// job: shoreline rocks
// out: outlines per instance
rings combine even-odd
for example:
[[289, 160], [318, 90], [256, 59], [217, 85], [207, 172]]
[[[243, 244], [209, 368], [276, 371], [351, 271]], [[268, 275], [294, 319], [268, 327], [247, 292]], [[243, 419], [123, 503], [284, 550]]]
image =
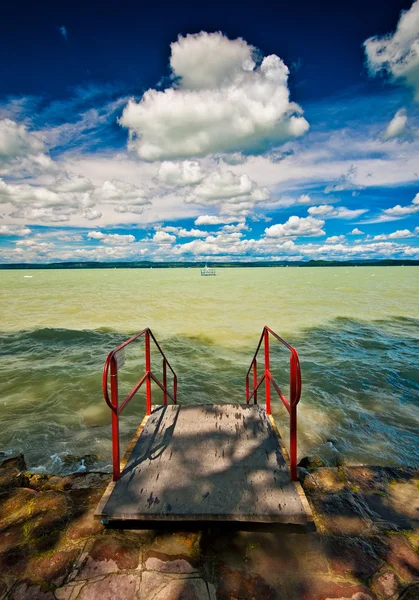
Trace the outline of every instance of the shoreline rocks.
[[117, 598], [129, 600], [419, 600], [419, 469], [406, 467], [316, 466], [312, 461], [299, 468], [300, 479], [312, 509], [317, 531], [308, 533], [293, 533], [274, 525], [260, 526], [248, 532], [226, 524], [209, 525], [200, 531], [181, 531], [175, 527], [130, 531], [107, 529], [92, 515], [110, 479], [110, 474], [91, 472], [61, 476], [26, 472], [24, 456], [6, 457], [0, 465], [0, 600], [103, 600]]

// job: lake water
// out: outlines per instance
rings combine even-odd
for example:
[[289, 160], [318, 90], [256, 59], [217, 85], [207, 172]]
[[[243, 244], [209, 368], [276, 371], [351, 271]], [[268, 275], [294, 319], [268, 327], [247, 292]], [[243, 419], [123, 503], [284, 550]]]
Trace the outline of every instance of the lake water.
[[[316, 452], [332, 462], [338, 455], [355, 464], [419, 464], [419, 269], [414, 267], [288, 268], [217, 269], [217, 277], [200, 277], [199, 269], [129, 269], [0, 271], [0, 423], [0, 451], [24, 451], [29, 468], [57, 472], [75, 469], [74, 464], [63, 464], [64, 455], [98, 454], [97, 468], [110, 468], [110, 415], [101, 393], [101, 371], [108, 352], [135, 332], [150, 326], [178, 374], [180, 403], [243, 402], [245, 398], [245, 375], [265, 323], [298, 349], [302, 366], [303, 392], [299, 407], [299, 457]], [[141, 343], [127, 351], [126, 362], [120, 373], [120, 392], [122, 397], [144, 372]], [[121, 417], [121, 440], [124, 446], [133, 434], [145, 410], [144, 392], [137, 394]], [[288, 352], [272, 342], [272, 371], [287, 395]], [[288, 419], [280, 400], [272, 392], [273, 412], [287, 445]], [[161, 374], [161, 363], [154, 355], [153, 369]], [[153, 402], [158, 403], [162, 397], [153, 391]]]

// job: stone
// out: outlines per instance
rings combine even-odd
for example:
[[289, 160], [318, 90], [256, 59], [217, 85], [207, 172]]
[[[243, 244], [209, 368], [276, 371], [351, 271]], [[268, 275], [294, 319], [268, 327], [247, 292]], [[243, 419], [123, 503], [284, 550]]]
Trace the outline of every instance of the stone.
[[334, 468], [325, 467], [318, 469], [305, 478], [303, 482], [303, 487], [306, 492], [310, 494], [317, 493], [336, 493], [342, 491], [346, 486], [346, 480], [342, 473], [342, 470]]
[[82, 539], [99, 535], [104, 533], [105, 529], [103, 525], [99, 520], [94, 518], [94, 508], [83, 513], [79, 516], [72, 518], [65, 533], [66, 538], [71, 541], [77, 541]]
[[415, 585], [408, 586], [399, 597], [399, 600], [418, 600], [419, 596], [419, 584], [413, 584]]
[[391, 535], [387, 537], [387, 548], [385, 556], [385, 560], [392, 568], [399, 577], [406, 582], [413, 582], [419, 578], [419, 553], [414, 550], [403, 535]]
[[155, 557], [151, 557], [146, 560], [145, 567], [147, 570], [156, 571], [167, 573], [188, 574], [196, 572], [196, 570], [190, 563], [183, 559], [169, 560], [161, 560]]
[[383, 562], [380, 555], [381, 547], [381, 540], [355, 538], [345, 537], [330, 537], [323, 540], [324, 551], [328, 557], [333, 572], [343, 577], [348, 576], [359, 578], [367, 580], [379, 569]]
[[392, 598], [397, 592], [399, 588], [399, 583], [396, 576], [394, 572], [389, 570], [383, 569], [374, 575], [372, 579], [371, 586], [372, 590], [381, 598], [387, 599], [388, 598]]
[[32, 585], [28, 582], [22, 582], [12, 589], [9, 595], [9, 600], [55, 600], [53, 592], [49, 590], [43, 590], [40, 585]]
[[29, 483], [28, 477], [22, 472], [18, 470], [14, 467], [9, 467], [4, 469], [0, 469], [0, 489], [4, 489], [9, 490], [16, 487], [27, 487]]
[[27, 468], [23, 453], [20, 453], [3, 459], [0, 465], [0, 469], [7, 468], [14, 468], [20, 471], [26, 471]]
[[90, 470], [100, 459], [99, 455], [93, 454], [88, 454], [80, 456], [74, 455], [69, 453], [59, 456], [63, 464], [68, 467], [72, 467], [76, 470], [83, 462], [87, 469]]
[[140, 590], [140, 600], [212, 600], [208, 586], [204, 580], [197, 578], [190, 579], [183, 577], [179, 577], [163, 575], [156, 572], [143, 572]]
[[62, 551], [50, 552], [40, 557], [33, 557], [30, 561], [26, 573], [26, 577], [33, 581], [41, 581], [58, 586], [63, 584], [70, 572], [79, 554], [79, 550], [70, 550], [68, 551]]
[[77, 580], [82, 580], [101, 575], [115, 572], [121, 569], [137, 569], [139, 562], [139, 549], [125, 543], [118, 538], [110, 536], [104, 536], [96, 540], [88, 553], [85, 561], [76, 577]]
[[316, 520], [316, 524], [321, 532], [332, 535], [348, 535], [359, 536], [370, 535], [376, 530], [372, 514], [363, 496], [347, 491], [337, 493], [319, 494], [315, 494], [310, 497], [311, 503], [314, 509]]
[[200, 532], [188, 532], [184, 533], [180, 532], [174, 533], [167, 532], [163, 533], [159, 533], [155, 538], [150, 547], [146, 552], [145, 557], [145, 561], [150, 557], [154, 557], [163, 560], [176, 560], [183, 559], [191, 563], [199, 558], [200, 550], [200, 540], [201, 536]]
[[39, 473], [41, 474], [35, 474], [29, 475], [29, 479], [28, 486], [29, 487], [38, 491], [42, 490], [48, 481], [51, 476], [47, 474], [43, 473]]
[[135, 600], [140, 583], [140, 576], [131, 574], [123, 574], [119, 575], [113, 574], [102, 579], [91, 582], [87, 582], [82, 588], [76, 600]]
[[55, 590], [55, 597], [59, 600], [75, 600], [77, 597], [81, 589], [85, 584], [85, 582], [75, 582], [77, 583], [72, 583], [65, 586], [59, 588]]
[[46, 491], [37, 493], [30, 507], [30, 519], [25, 525], [28, 537], [28, 543], [40, 549], [43, 547], [49, 548], [53, 542], [57, 540], [64, 526], [68, 521], [70, 517], [68, 502], [65, 494], [53, 491]]
[[293, 600], [375, 600], [375, 596], [370, 591], [367, 587], [348, 581], [333, 581], [324, 578], [312, 577], [313, 578], [302, 579], [296, 583], [288, 597]]
[[314, 455], [312, 456], [308, 456], [304, 457], [298, 464], [298, 467], [301, 467], [307, 469], [308, 471], [312, 471], [319, 468], [327, 466], [323, 459], [319, 456], [318, 455]]
[[275, 589], [271, 586], [259, 575], [240, 570], [235, 570], [225, 567], [221, 567], [220, 572], [220, 578], [216, 593], [217, 600], [254, 600], [260, 598], [264, 600], [277, 600], [277, 595]]
[[410, 525], [419, 531], [419, 480], [412, 480], [410, 481], [401, 483], [397, 482], [390, 485], [388, 496], [388, 502], [390, 507], [396, 512], [403, 515]]

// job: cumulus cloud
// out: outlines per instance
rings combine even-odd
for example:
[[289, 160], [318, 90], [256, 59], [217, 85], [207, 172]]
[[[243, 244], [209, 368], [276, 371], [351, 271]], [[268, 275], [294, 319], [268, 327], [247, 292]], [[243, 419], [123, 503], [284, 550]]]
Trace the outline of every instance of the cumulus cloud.
[[31, 230], [28, 228], [24, 226], [16, 225], [0, 225], [0, 236], [26, 236], [30, 234]]
[[344, 235], [336, 235], [334, 236], [328, 237], [325, 242], [325, 243], [334, 244], [342, 243], [346, 241], [346, 239]]
[[164, 183], [176, 186], [186, 186], [198, 184], [203, 179], [205, 174], [202, 170], [200, 164], [196, 161], [192, 161], [184, 160], [186, 161], [178, 162], [166, 161], [161, 164], [158, 173], [158, 178]]
[[160, 244], [171, 244], [175, 242], [176, 240], [176, 236], [160, 230], [155, 233], [152, 239], [155, 243]]
[[210, 215], [202, 215], [195, 219], [194, 224], [198, 226], [207, 225], [217, 225], [233, 223], [239, 220], [237, 217], [222, 216]]
[[308, 214], [315, 216], [319, 216], [325, 219], [333, 218], [350, 219], [356, 218], [365, 213], [368, 209], [356, 209], [352, 210], [345, 207], [335, 207], [328, 205], [321, 205], [308, 208]]
[[411, 230], [405, 229], [403, 230], [398, 230], [389, 234], [380, 234], [373, 237], [373, 241], [380, 241], [396, 239], [401, 239], [413, 237], [415, 234], [410, 231]]
[[407, 125], [407, 116], [405, 108], [398, 110], [383, 134], [383, 139], [388, 140], [397, 138], [402, 139], [405, 137], [408, 132]]
[[415, 99], [419, 101], [419, 0], [416, 0], [408, 11], [402, 11], [395, 33], [382, 36], [377, 36], [367, 39], [364, 44], [369, 70], [372, 75], [376, 75], [381, 72], [387, 72], [394, 80], [399, 80], [414, 89]]
[[134, 185], [127, 182], [115, 180], [105, 181], [102, 186], [96, 188], [92, 196], [95, 201], [113, 205], [114, 210], [119, 213], [128, 213], [141, 214], [146, 206], [152, 203], [149, 198], [149, 192]]
[[130, 244], [136, 241], [135, 237], [130, 234], [125, 235], [123, 234], [106, 234], [100, 231], [92, 231], [88, 233], [87, 238], [97, 240], [105, 244], [110, 245], [123, 245]]
[[350, 233], [350, 235], [362, 235], [365, 233], [362, 231], [358, 228], [354, 228]]
[[354, 191], [364, 189], [364, 186], [359, 184], [355, 181], [357, 173], [357, 168], [353, 165], [351, 165], [346, 173], [342, 174], [336, 181], [335, 183], [329, 185], [325, 187], [324, 193], [327, 194], [333, 192], [338, 192], [350, 190]]
[[40, 170], [54, 170], [56, 167], [52, 160], [45, 152], [44, 144], [40, 137], [33, 133], [28, 131], [25, 125], [17, 123], [10, 119], [6, 118], [0, 120], [0, 175], [7, 175], [8, 173], [17, 171], [20, 174], [32, 174]]
[[400, 204], [388, 209], [383, 210], [383, 216], [388, 218], [399, 219], [404, 218], [419, 211], [419, 194], [418, 192], [410, 205], [402, 206]]
[[71, 192], [59, 193], [45, 186], [37, 186], [25, 184], [7, 184], [4, 180], [0, 178], [0, 204], [11, 204], [15, 210], [10, 215], [15, 218], [25, 218], [28, 220], [36, 220], [54, 222], [64, 222], [69, 220], [70, 216], [77, 214], [83, 214], [86, 218], [90, 218], [94, 204], [91, 199], [89, 193], [81, 193]]
[[307, 237], [315, 237], [325, 235], [323, 228], [325, 221], [323, 220], [314, 218], [310, 216], [306, 217], [291, 216], [286, 223], [273, 225], [265, 229], [265, 233], [266, 237], [271, 238], [294, 237], [293, 238], [302, 236]]
[[172, 226], [166, 226], [159, 229], [159, 230], [164, 232], [171, 233], [180, 238], [186, 238], [190, 237], [197, 238], [206, 237], [208, 234], [208, 232], [197, 229], [191, 228], [193, 229], [188, 230], [184, 228]]
[[255, 59], [255, 49], [242, 39], [230, 40], [222, 33], [202, 33], [181, 37], [171, 45], [171, 65], [174, 81], [173, 86], [163, 91], [151, 89], [144, 94], [140, 102], [130, 99], [119, 122], [130, 131], [130, 144], [142, 159], [149, 161], [204, 156], [215, 153], [258, 152], [301, 136], [308, 130], [309, 126], [302, 114], [302, 110], [296, 103], [290, 102], [287, 81], [290, 70], [277, 55], [266, 56], [258, 65]]

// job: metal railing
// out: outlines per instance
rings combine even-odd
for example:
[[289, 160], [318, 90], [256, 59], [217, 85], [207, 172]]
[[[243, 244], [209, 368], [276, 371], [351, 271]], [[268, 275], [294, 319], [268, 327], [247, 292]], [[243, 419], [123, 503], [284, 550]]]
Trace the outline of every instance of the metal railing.
[[[168, 396], [176, 405], [177, 399], [177, 377], [155, 337], [148, 327], [126, 341], [110, 352], [106, 360], [103, 372], [102, 383], [104, 398], [112, 412], [112, 443], [113, 465], [113, 480], [118, 481], [120, 474], [120, 454], [119, 431], [119, 417], [123, 410], [145, 382], [146, 386], [146, 414], [150, 416], [152, 407], [151, 392], [151, 381], [155, 382], [163, 392], [163, 401], [166, 406]], [[145, 373], [121, 403], [119, 403], [118, 392], [118, 369], [125, 363], [124, 349], [130, 344], [144, 335], [145, 359]], [[163, 359], [163, 382], [160, 382], [151, 370], [151, 357], [150, 340], [153, 341]], [[173, 395], [168, 391], [167, 382], [167, 367], [173, 373]], [[109, 373], [110, 371], [110, 398], [108, 389]]]
[[[257, 404], [257, 396], [259, 387], [265, 380], [266, 413], [271, 415], [271, 383], [290, 415], [290, 460], [291, 480], [297, 481], [297, 407], [301, 394], [301, 370], [297, 351], [271, 329], [265, 326], [251, 364], [246, 375], [246, 401], [248, 404], [253, 397], [254, 403]], [[287, 348], [290, 352], [290, 396], [289, 401], [284, 395], [275, 380], [270, 370], [270, 356], [269, 335], [271, 335]], [[257, 357], [263, 341], [264, 347], [264, 368], [263, 373], [258, 380], [257, 365]], [[250, 374], [253, 368], [253, 391], [250, 393]]]

